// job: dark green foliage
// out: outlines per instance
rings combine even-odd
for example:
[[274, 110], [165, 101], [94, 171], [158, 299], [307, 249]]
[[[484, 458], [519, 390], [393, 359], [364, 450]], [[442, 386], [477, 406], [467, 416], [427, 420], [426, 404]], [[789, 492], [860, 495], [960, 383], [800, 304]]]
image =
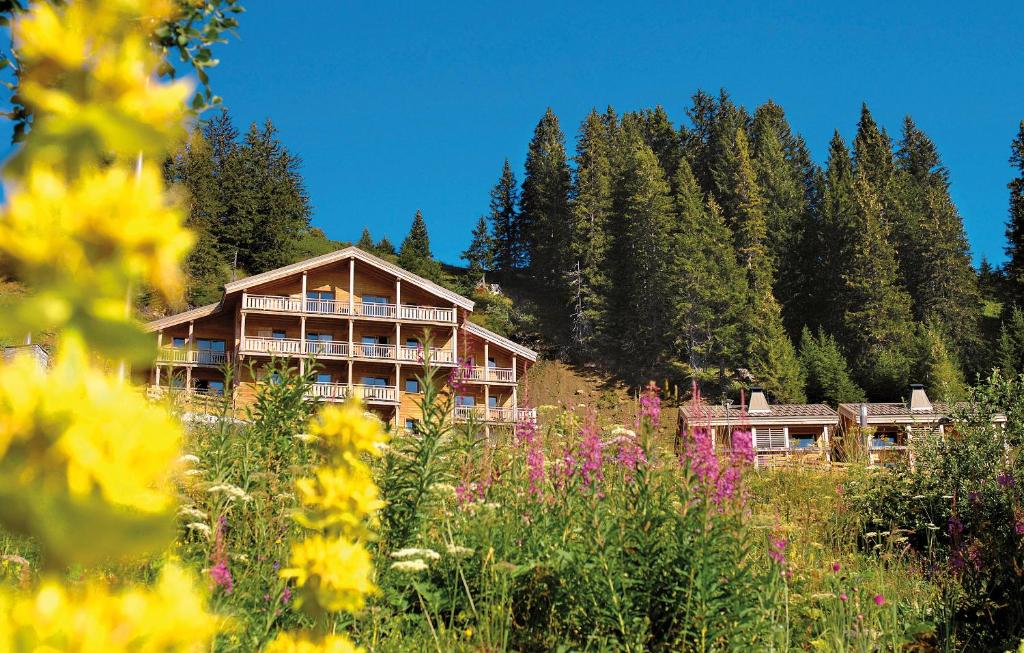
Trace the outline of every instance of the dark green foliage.
[[388, 237], [384, 235], [377, 243], [375, 247], [377, 255], [388, 260], [395, 260], [397, 256], [396, 249]]
[[562, 299], [565, 295], [565, 275], [570, 271], [563, 257], [569, 242], [571, 176], [563, 136], [557, 117], [549, 107], [536, 128], [528, 149], [521, 199], [520, 233], [527, 250], [529, 270], [541, 285], [555, 296], [551, 299]]
[[367, 252], [373, 253], [375, 249], [375, 243], [368, 227], [364, 227], [360, 239], [356, 242], [356, 246]]
[[1014, 168], [1016, 176], [1008, 185], [1010, 191], [1009, 214], [1006, 229], [1007, 245], [1006, 252], [1009, 259], [1005, 267], [1009, 294], [1011, 300], [1024, 307], [1024, 119], [1019, 124], [1018, 132], [1011, 144], [1010, 164]]
[[997, 346], [995, 365], [1000, 368], [1004, 375], [1013, 377], [1024, 373], [1024, 310], [1015, 305], [1008, 313], [1001, 326]]
[[463, 252], [462, 257], [469, 265], [469, 272], [474, 275], [479, 275], [493, 268], [494, 256], [494, 242], [489, 233], [487, 219], [481, 215], [472, 234], [472, 239], [468, 248]]
[[494, 266], [496, 270], [505, 271], [521, 268], [527, 257], [523, 235], [519, 209], [519, 191], [517, 182], [508, 160], [505, 159], [501, 175], [490, 194], [490, 219], [494, 242]]
[[430, 249], [429, 237], [425, 221], [420, 210], [417, 210], [407, 236], [403, 241], [399, 250], [397, 264], [409, 271], [436, 282], [440, 282], [444, 275], [439, 262], [434, 259]]
[[821, 331], [816, 336], [806, 326], [802, 333], [799, 356], [806, 380], [807, 399], [812, 402], [824, 402], [836, 407], [840, 403], [850, 403], [866, 401], [866, 397], [862, 389], [852, 380], [848, 364], [834, 337]]

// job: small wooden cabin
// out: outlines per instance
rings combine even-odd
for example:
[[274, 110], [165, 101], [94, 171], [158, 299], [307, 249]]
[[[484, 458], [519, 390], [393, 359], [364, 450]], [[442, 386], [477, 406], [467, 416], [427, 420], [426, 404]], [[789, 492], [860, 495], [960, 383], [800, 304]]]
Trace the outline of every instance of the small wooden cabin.
[[714, 433], [715, 451], [730, 451], [732, 432], [749, 428], [751, 432], [758, 466], [768, 466], [793, 460], [806, 461], [831, 461], [830, 437], [839, 424], [839, 417], [835, 410], [825, 404], [770, 404], [762, 388], [752, 387], [750, 393], [749, 406], [729, 404], [714, 405], [703, 402], [689, 404], [680, 408], [679, 417], [680, 438], [698, 428], [710, 428]]

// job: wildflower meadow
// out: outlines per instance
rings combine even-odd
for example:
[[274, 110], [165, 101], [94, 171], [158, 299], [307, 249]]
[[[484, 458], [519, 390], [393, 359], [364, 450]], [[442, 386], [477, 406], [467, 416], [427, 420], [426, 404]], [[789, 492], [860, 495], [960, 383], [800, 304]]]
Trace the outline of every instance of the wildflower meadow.
[[[616, 416], [593, 402], [552, 406], [505, 429], [450, 418], [466, 366], [442, 369], [431, 362], [429, 341], [417, 377], [423, 418], [410, 428], [389, 429], [356, 401], [327, 404], [307, 400], [318, 366], [312, 358], [301, 370], [275, 358], [258, 373], [274, 376], [244, 410], [228, 396], [213, 396], [201, 411], [170, 398], [150, 399], [128, 381], [124, 369], [151, 361], [154, 351], [125, 302], [140, 289], [172, 305], [185, 286], [180, 266], [194, 243], [177, 197], [166, 189], [159, 169], [210, 95], [167, 73], [164, 43], [185, 3], [151, 0], [34, 2], [10, 24], [18, 55], [19, 97], [32, 123], [4, 169], [5, 197], [0, 222], [0, 254], [32, 288], [31, 296], [3, 318], [5, 331], [53, 334], [54, 363], [46, 369], [24, 356], [0, 364], [0, 652], [217, 651], [899, 651], [1024, 650], [1024, 378], [995, 375], [974, 389], [955, 421], [955, 436], [916, 443], [913, 463], [882, 469], [857, 460], [824, 468], [758, 468], [751, 430], [740, 421], [723, 447], [705, 427], [681, 435], [667, 414], [687, 399], [668, 399], [653, 382], [620, 402]], [[184, 31], [179, 44], [200, 74], [209, 59]], [[205, 38], [215, 40], [229, 18], [219, 13]], [[1006, 425], [992, 426], [997, 409], [1007, 415]]]

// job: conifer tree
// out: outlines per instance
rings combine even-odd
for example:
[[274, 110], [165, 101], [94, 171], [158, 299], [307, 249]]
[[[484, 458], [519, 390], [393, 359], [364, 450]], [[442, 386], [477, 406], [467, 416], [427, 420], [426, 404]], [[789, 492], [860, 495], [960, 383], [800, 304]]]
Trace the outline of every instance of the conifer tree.
[[536, 128], [528, 149], [521, 199], [521, 235], [528, 248], [529, 268], [535, 277], [551, 293], [552, 300], [564, 302], [565, 294], [564, 278], [568, 270], [566, 253], [568, 249], [569, 237], [571, 177], [564, 142], [564, 136], [557, 117], [549, 107]]
[[665, 110], [660, 104], [653, 109], [645, 109], [637, 114], [643, 139], [656, 155], [665, 174], [671, 183], [682, 154], [680, 136], [671, 122]]
[[851, 229], [849, 255], [841, 269], [844, 284], [843, 301], [843, 325], [846, 343], [850, 350], [858, 380], [872, 398], [877, 400], [898, 398], [905, 389], [911, 373], [913, 328], [911, 320], [910, 299], [900, 282], [895, 252], [890, 239], [890, 229], [883, 219], [880, 199], [863, 172], [858, 172], [854, 182], [854, 195], [856, 211]]
[[933, 323], [920, 323], [917, 328], [916, 339], [917, 357], [915, 371], [915, 381], [925, 385], [930, 396], [935, 399], [949, 402], [962, 399], [966, 388], [963, 374], [954, 355], [947, 345], [941, 327]]
[[838, 336], [846, 333], [842, 315], [846, 301], [846, 284], [843, 278], [843, 270], [849, 259], [852, 245], [856, 237], [857, 209], [854, 194], [854, 175], [849, 151], [839, 132], [835, 131], [830, 144], [828, 161], [824, 176], [820, 213], [820, 224], [810, 250], [818, 252], [807, 280], [812, 286], [807, 290], [809, 308], [807, 322], [813, 328], [823, 328], [828, 332]]
[[1015, 303], [1024, 307], [1024, 119], [1019, 124], [1018, 132], [1011, 144], [1010, 164], [1014, 168], [1016, 176], [1007, 184], [1010, 191], [1009, 214], [1006, 229], [1007, 246], [1006, 251], [1008, 258], [1005, 268], [1009, 297]]
[[462, 257], [469, 265], [469, 272], [476, 277], [492, 269], [494, 258], [494, 244], [489, 232], [487, 219], [481, 215], [473, 231], [469, 247], [462, 253]]
[[866, 398], [862, 389], [852, 380], [848, 364], [834, 337], [820, 330], [816, 336], [805, 326], [802, 333], [799, 355], [806, 379], [806, 386], [808, 401], [816, 403], [823, 402], [835, 406], [841, 403], [863, 402]]
[[391, 260], [396, 258], [397, 254], [394, 246], [388, 237], [384, 236], [375, 244], [375, 249], [378, 256]]
[[726, 224], [720, 209], [712, 197], [706, 202], [687, 161], [683, 158], [678, 164], [673, 185], [675, 222], [673, 242], [675, 270], [670, 294], [675, 298], [672, 326], [674, 357], [680, 361], [688, 374], [700, 380], [710, 380], [717, 371], [719, 377], [742, 360], [744, 350], [739, 327], [740, 317], [745, 310], [748, 293], [746, 276], [738, 264], [732, 245], [733, 237]]
[[[866, 103], [863, 103], [857, 133], [854, 140], [854, 156], [855, 170], [864, 176], [865, 180], [871, 185], [882, 206], [883, 211], [890, 210], [892, 183], [895, 170], [892, 142], [885, 130], [878, 127]], [[882, 216], [887, 220], [891, 216]]]
[[997, 344], [996, 359], [996, 364], [1006, 376], [1013, 377], [1024, 373], [1024, 310], [1014, 304], [1006, 313], [1006, 317], [1001, 326]]
[[508, 160], [505, 159], [500, 177], [490, 193], [490, 220], [494, 243], [494, 268], [500, 271], [505, 271], [522, 268], [527, 255], [520, 223], [518, 184]]
[[738, 231], [736, 235], [740, 263], [746, 270], [750, 294], [744, 324], [747, 366], [757, 381], [763, 384], [766, 390], [779, 400], [785, 402], [801, 402], [804, 397], [802, 374], [794, 347], [783, 327], [780, 306], [773, 293], [774, 267], [768, 250], [766, 217], [764, 210], [764, 201], [760, 194], [752, 164], [746, 135], [742, 129], [737, 129], [734, 136], [733, 177], [730, 184], [734, 205], [734, 218]]
[[408, 234], [402, 243], [398, 255], [398, 265], [414, 273], [436, 282], [440, 282], [442, 275], [440, 264], [434, 259], [430, 249], [429, 237], [426, 224], [421, 211], [417, 210]]
[[356, 247], [370, 253], [376, 253], [376, 247], [369, 228], [364, 226], [360, 239], [356, 242]]
[[610, 317], [614, 330], [620, 337], [616, 339], [618, 363], [627, 379], [636, 384], [650, 380], [664, 371], [671, 325], [670, 319], [671, 305], [665, 299], [666, 288], [671, 286], [673, 273], [671, 263], [672, 208], [668, 184], [655, 155], [639, 134], [631, 130], [623, 134], [621, 162], [613, 192], [613, 209], [614, 219], [612, 255], [617, 264], [612, 267]]
[[592, 110], [580, 127], [576, 148], [574, 196], [571, 206], [568, 291], [572, 304], [570, 308], [570, 341], [577, 352], [585, 357], [595, 356], [602, 325], [606, 317], [606, 296], [608, 292], [607, 259], [609, 244], [608, 222], [612, 208], [611, 134], [605, 117]]

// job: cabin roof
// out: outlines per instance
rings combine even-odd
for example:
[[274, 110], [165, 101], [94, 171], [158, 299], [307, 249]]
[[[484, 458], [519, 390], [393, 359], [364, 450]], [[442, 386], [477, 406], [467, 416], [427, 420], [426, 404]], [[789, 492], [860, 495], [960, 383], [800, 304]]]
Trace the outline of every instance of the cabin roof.
[[538, 356], [537, 352], [516, 343], [485, 328], [468, 320], [464, 323], [467, 331], [472, 334], [485, 339], [507, 349], [512, 352], [523, 357], [532, 362], [536, 361]]
[[145, 323], [143, 327], [145, 331], [150, 332], [176, 325], [185, 322], [209, 316], [220, 311], [223, 302], [217, 302], [195, 308], [184, 312], [171, 315]]
[[[842, 416], [854, 421], [859, 420], [862, 405], [867, 406], [867, 415], [869, 424], [905, 423], [932, 423], [950, 417], [957, 411], [969, 410], [971, 405], [965, 402], [950, 404], [942, 402], [931, 402], [931, 410], [911, 410], [906, 403], [896, 402], [888, 403], [848, 403], [840, 404], [839, 411]], [[1002, 422], [1006, 420], [1005, 414], [998, 413], [993, 416], [993, 422]]]
[[703, 403], [696, 405], [690, 403], [680, 409], [681, 415], [688, 421], [695, 423], [710, 421], [712, 426], [719, 426], [744, 422], [751, 425], [792, 423], [797, 424], [835, 424], [838, 420], [838, 413], [827, 404], [772, 404], [767, 413], [746, 414], [739, 406], [726, 406]]
[[225, 285], [225, 295], [283, 278], [291, 275], [347, 259], [353, 258], [385, 271], [430, 293], [467, 310], [473, 310], [474, 302], [431, 281], [354, 246], [344, 248], [279, 268], [231, 282]]

